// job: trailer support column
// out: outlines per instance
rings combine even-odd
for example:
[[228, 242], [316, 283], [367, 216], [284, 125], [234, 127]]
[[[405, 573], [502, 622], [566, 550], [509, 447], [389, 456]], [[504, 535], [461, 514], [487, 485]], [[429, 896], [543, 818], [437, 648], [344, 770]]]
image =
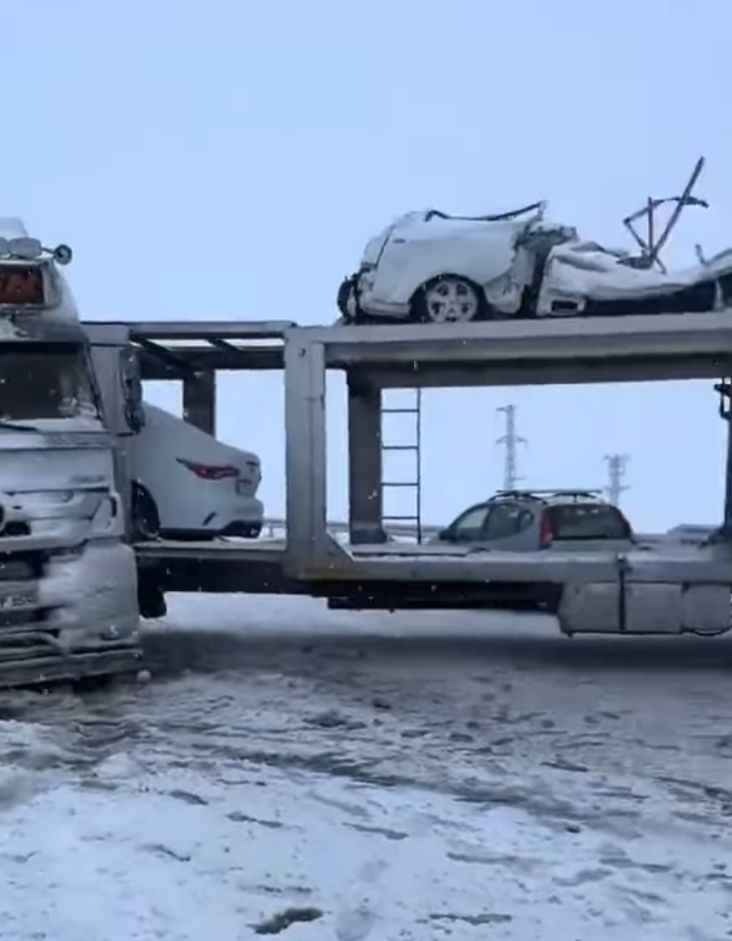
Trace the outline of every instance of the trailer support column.
[[724, 510], [722, 530], [728, 539], [732, 534], [732, 381], [724, 380], [714, 386], [719, 395], [719, 415], [726, 422], [727, 438], [725, 473], [725, 485]]
[[326, 447], [325, 406], [325, 364], [323, 343], [286, 337], [285, 348], [285, 402], [286, 464], [287, 574], [295, 578], [322, 577], [329, 566], [328, 537], [326, 526]]
[[727, 432], [727, 444], [725, 474], [725, 491], [724, 514], [724, 530], [728, 535], [732, 534], [732, 422], [728, 413], [726, 422]]
[[383, 542], [382, 439], [382, 394], [379, 388], [360, 376], [350, 373], [348, 377], [349, 510], [350, 541], [354, 544]]
[[212, 370], [188, 373], [183, 377], [183, 419], [210, 435], [215, 436], [216, 428], [216, 373]]

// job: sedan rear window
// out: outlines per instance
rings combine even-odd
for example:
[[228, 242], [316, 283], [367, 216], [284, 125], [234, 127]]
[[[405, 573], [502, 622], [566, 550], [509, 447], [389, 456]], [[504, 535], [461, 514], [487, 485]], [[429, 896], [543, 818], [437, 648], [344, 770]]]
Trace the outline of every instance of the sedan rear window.
[[575, 504], [552, 507], [549, 512], [555, 539], [579, 540], [588, 539], [629, 539], [632, 534], [628, 522], [618, 509], [609, 505], [591, 505]]

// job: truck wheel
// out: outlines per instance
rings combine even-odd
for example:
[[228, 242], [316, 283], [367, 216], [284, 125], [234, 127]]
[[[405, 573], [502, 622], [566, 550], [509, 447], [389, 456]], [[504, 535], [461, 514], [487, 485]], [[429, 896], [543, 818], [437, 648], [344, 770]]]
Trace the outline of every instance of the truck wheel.
[[140, 616], [145, 619], [154, 619], [164, 617], [167, 612], [167, 608], [164, 591], [155, 573], [142, 571], [138, 575], [138, 604]]
[[132, 540], [136, 542], [153, 540], [158, 538], [160, 533], [160, 524], [158, 511], [154, 501], [148, 492], [138, 484], [133, 484], [131, 503], [131, 516]]
[[143, 593], [138, 593], [138, 603], [140, 615], [143, 619], [156, 619], [164, 617], [167, 613], [167, 607], [164, 594], [160, 589], [154, 590], [150, 589]]

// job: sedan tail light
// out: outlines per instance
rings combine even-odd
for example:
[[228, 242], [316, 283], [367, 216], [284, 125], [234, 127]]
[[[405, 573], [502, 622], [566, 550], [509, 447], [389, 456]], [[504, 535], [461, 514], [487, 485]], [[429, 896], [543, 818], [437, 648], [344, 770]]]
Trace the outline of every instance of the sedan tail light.
[[219, 480], [239, 477], [239, 469], [231, 465], [210, 465], [178, 458], [176, 460], [188, 469], [200, 479], [207, 480]]
[[546, 511], [542, 513], [540, 521], [540, 549], [546, 549], [550, 547], [555, 537], [554, 529], [550, 513]]

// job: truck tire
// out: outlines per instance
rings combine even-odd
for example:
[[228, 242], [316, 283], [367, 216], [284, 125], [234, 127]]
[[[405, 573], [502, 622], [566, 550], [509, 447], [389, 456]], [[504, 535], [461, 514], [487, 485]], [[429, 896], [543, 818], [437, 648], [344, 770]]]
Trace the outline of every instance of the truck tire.
[[165, 594], [160, 584], [153, 574], [145, 574], [141, 573], [138, 577], [138, 605], [140, 616], [144, 619], [155, 619], [163, 617], [167, 614], [167, 607], [165, 599]]
[[138, 483], [133, 483], [131, 498], [131, 537], [133, 542], [140, 542], [153, 540], [159, 538], [160, 532], [160, 523], [158, 511], [153, 499], [147, 490]]

